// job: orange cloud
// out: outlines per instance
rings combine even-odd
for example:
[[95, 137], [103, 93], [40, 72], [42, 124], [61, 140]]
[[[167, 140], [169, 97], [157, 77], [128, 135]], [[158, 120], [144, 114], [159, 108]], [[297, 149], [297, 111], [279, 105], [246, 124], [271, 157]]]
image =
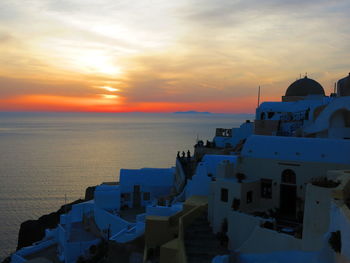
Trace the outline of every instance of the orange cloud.
[[[89, 112], [169, 112], [195, 110], [200, 111], [209, 111], [217, 113], [250, 113], [254, 112], [257, 102], [256, 97], [249, 97], [229, 99], [224, 101], [184, 102], [139, 102], [129, 103], [123, 97], [106, 96], [101, 95], [90, 97], [74, 97], [47, 95], [32, 95], [18, 96], [5, 99], [0, 99], [0, 111], [49, 111], [72, 112], [80, 112], [84, 111]], [[278, 100], [280, 98], [272, 97], [267, 100]]]
[[45, 95], [25, 95], [23, 96], [18, 96], [5, 99], [0, 99], [0, 110], [7, 111], [63, 111], [68, 112], [73, 111], [94, 111], [99, 112], [110, 111], [112, 112], [121, 110], [120, 104], [121, 105], [124, 98], [118, 97], [114, 98], [101, 96], [87, 97], [69, 97], [65, 96]]

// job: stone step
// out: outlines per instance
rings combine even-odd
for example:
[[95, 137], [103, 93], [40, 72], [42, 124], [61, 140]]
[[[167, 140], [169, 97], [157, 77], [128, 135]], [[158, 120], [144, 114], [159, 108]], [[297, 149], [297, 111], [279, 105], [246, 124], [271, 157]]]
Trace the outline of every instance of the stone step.
[[[191, 254], [187, 255], [187, 262], [189, 263], [206, 262], [211, 262], [214, 257], [220, 255], [224, 255], [224, 253], [220, 253], [214, 254], [214, 253], [209, 255], [207, 254]], [[225, 253], [226, 255], [229, 253]]]
[[191, 232], [185, 233], [185, 239], [193, 240], [194, 239], [199, 239], [203, 240], [208, 239], [217, 239], [216, 236], [211, 233], [199, 231], [200, 232]]
[[198, 246], [194, 245], [186, 246], [186, 253], [189, 254], [204, 254], [209, 252], [207, 251], [209, 251], [216, 255], [219, 254], [223, 254], [228, 253], [227, 249], [220, 247], [221, 246], [217, 244], [212, 246], [208, 245]]
[[229, 254], [229, 252], [226, 248], [222, 247], [220, 241], [213, 232], [207, 218], [207, 213], [205, 212], [194, 220], [191, 225], [188, 226], [185, 231], [185, 245], [187, 258], [189, 263], [211, 263], [212, 259], [217, 255]]
[[207, 231], [205, 230], [210, 230], [211, 233], [211, 228], [209, 224], [199, 224], [197, 225], [188, 225], [190, 226], [186, 227], [185, 232], [190, 231], [188, 232], [194, 231], [203, 230]]
[[201, 240], [197, 239], [199, 240], [193, 240], [185, 241], [186, 249], [197, 248], [220, 248], [220, 242], [215, 240]]

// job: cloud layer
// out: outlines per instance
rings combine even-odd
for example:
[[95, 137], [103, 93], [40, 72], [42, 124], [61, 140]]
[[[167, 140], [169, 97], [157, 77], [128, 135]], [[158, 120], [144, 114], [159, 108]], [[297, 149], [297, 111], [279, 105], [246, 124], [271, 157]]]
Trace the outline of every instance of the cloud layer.
[[[0, 1], [0, 110], [32, 110], [127, 111], [165, 111], [197, 109], [222, 112], [233, 112], [254, 111], [257, 86], [263, 86], [263, 99], [278, 99], [290, 83], [306, 72], [323, 85], [328, 94], [334, 82], [349, 71], [350, 16], [350, 3], [345, 0], [280, 1], [276, 0], [231, 0], [129, 1], [28, 0], [24, 1]], [[102, 86], [110, 86], [118, 91], [100, 90]], [[39, 99], [52, 98], [51, 106]]]

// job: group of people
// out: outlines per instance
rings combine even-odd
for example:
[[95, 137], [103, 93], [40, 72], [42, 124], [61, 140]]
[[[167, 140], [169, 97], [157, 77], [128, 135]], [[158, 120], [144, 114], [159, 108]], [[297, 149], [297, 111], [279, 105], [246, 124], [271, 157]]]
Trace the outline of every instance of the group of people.
[[[177, 158], [180, 159], [185, 159], [186, 155], [185, 151], [182, 151], [181, 157], [180, 155], [180, 151], [178, 151], [177, 154]], [[187, 152], [187, 159], [191, 159], [191, 154], [189, 150]]]

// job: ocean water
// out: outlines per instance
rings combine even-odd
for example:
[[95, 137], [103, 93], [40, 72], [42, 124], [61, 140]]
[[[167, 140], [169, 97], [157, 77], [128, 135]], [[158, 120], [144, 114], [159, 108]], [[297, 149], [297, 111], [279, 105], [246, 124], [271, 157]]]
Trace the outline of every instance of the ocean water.
[[65, 201], [70, 202], [83, 197], [86, 187], [99, 184], [105, 181], [118, 181], [120, 168], [164, 167], [174, 166], [177, 151], [192, 151], [197, 137], [205, 141], [214, 137], [216, 127], [230, 128], [237, 127], [247, 119], [252, 119], [253, 115], [201, 114], [153, 114], [131, 113], [116, 114], [72, 113], [0, 113], [0, 260], [15, 250], [17, 243], [17, 236], [21, 222], [30, 219], [36, 219], [40, 216], [57, 210]]

